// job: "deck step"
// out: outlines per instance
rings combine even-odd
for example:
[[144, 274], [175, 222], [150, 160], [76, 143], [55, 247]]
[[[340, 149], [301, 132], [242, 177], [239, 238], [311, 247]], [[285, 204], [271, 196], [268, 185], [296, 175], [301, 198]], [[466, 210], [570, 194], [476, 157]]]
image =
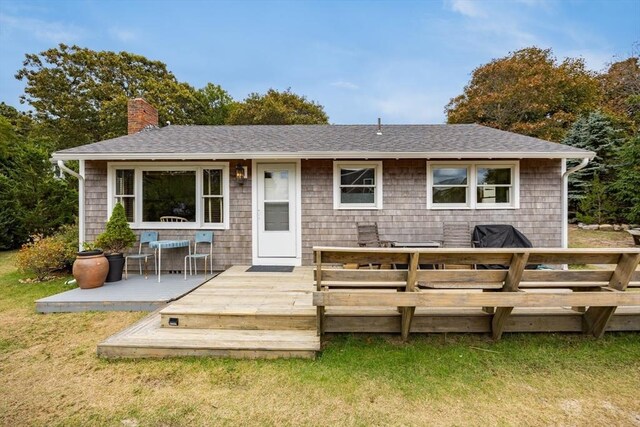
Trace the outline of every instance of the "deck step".
[[172, 311], [161, 314], [161, 327], [169, 329], [210, 329], [221, 330], [225, 329], [240, 330], [294, 330], [307, 331], [316, 330], [316, 319], [315, 314], [285, 314], [281, 312], [267, 313], [207, 312], [197, 312], [189, 313]]
[[178, 301], [171, 304], [160, 311], [162, 327], [174, 329], [222, 329], [245, 330], [316, 330], [316, 310], [312, 303], [312, 291], [295, 291], [275, 292], [270, 290], [254, 289], [242, 291], [216, 288], [200, 289]]
[[161, 327], [161, 316], [157, 311], [129, 328], [109, 338], [98, 345], [98, 355], [107, 358], [117, 358], [121, 357], [132, 358], [188, 356], [212, 356], [238, 358], [314, 358], [316, 353], [320, 348], [320, 340], [315, 331], [291, 330], [275, 330], [263, 331], [259, 330], [213, 329], [174, 329]]

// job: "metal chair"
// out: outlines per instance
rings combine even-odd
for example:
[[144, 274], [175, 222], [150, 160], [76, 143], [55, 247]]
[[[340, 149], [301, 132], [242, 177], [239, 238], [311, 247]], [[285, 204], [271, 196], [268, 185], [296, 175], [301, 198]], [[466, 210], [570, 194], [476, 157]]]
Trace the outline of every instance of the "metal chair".
[[187, 222], [189, 221], [185, 218], [176, 216], [161, 216], [160, 218], [160, 222]]
[[145, 279], [148, 278], [148, 270], [147, 266], [149, 257], [153, 257], [154, 261], [154, 270], [157, 275], [156, 253], [155, 249], [153, 253], [145, 253], [142, 251], [143, 247], [143, 244], [148, 244], [153, 241], [158, 241], [158, 232], [154, 231], [147, 231], [141, 233], [140, 237], [139, 248], [138, 253], [126, 256], [124, 269], [125, 273], [125, 280], [128, 279], [128, 259], [138, 259], [140, 271], [140, 275], [142, 275], [142, 260], [144, 260], [144, 271]]
[[[204, 274], [206, 277], [207, 271], [207, 258], [209, 261], [211, 273], [213, 269], [213, 247], [214, 237], [213, 232], [209, 231], [204, 232], [196, 232], [193, 253], [184, 257], [184, 279], [187, 280], [187, 258], [189, 262], [189, 274], [193, 276], [192, 265], [192, 258], [193, 260], [193, 268], [195, 271], [196, 276], [197, 274], [197, 259], [204, 259]], [[209, 253], [198, 253], [198, 243], [209, 243]]]

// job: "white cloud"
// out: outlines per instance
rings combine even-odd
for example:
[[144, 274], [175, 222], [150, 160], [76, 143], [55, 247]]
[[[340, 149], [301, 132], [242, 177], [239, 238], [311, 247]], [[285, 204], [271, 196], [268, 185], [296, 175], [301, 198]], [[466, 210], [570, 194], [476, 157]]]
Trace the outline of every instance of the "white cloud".
[[108, 30], [111, 37], [122, 42], [129, 42], [135, 40], [137, 37], [136, 33], [130, 30], [118, 27], [112, 27]]
[[359, 86], [351, 82], [340, 80], [342, 81], [337, 81], [330, 83], [330, 87], [331, 86], [339, 88], [351, 90], [355, 90], [359, 89]]
[[78, 41], [84, 34], [84, 30], [72, 24], [63, 24], [59, 22], [49, 22], [33, 18], [15, 17], [4, 14], [0, 14], [0, 26], [5, 31], [17, 31], [31, 34], [43, 41], [55, 43], [70, 43]]
[[485, 11], [480, 8], [480, 2], [473, 0], [449, 0], [448, 3], [449, 8], [453, 11], [469, 17], [473, 17], [473, 18], [486, 16]]

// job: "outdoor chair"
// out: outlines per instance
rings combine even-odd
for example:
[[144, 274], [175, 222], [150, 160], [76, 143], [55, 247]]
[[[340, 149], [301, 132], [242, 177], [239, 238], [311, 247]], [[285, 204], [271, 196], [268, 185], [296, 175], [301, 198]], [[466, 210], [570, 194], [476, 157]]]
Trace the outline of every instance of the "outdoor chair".
[[[372, 223], [356, 223], [357, 228], [358, 242], [358, 247], [392, 247], [393, 243], [392, 241], [384, 240], [380, 240], [377, 222]], [[358, 268], [365, 266], [367, 266], [372, 269], [374, 265], [380, 268], [382, 264], [358, 264]]]
[[143, 245], [146, 244], [147, 248], [150, 242], [158, 240], [158, 232], [154, 231], [141, 232], [138, 253], [129, 255], [125, 257], [125, 264], [124, 268], [125, 274], [125, 281], [128, 277], [128, 259], [136, 259], [139, 261], [140, 275], [142, 275], [142, 262], [144, 259], [144, 273], [145, 279], [148, 278], [147, 267], [149, 258], [153, 256], [154, 264], [154, 270], [157, 275], [156, 255], [156, 251], [154, 249], [153, 253], [143, 252]]
[[187, 222], [189, 221], [185, 218], [176, 216], [161, 216], [160, 218], [160, 222]]
[[381, 240], [379, 236], [378, 226], [376, 222], [367, 224], [363, 223], [356, 223], [357, 227], [358, 241], [358, 246], [363, 247], [391, 247], [393, 242], [386, 240]]
[[[213, 232], [209, 231], [205, 232], [197, 232], [195, 236], [194, 249], [190, 255], [185, 256], [184, 263], [184, 279], [187, 280], [187, 259], [189, 262], [189, 274], [192, 275], [194, 269], [197, 276], [197, 259], [204, 259], [204, 274], [206, 277], [207, 271], [207, 259], [209, 262], [211, 273], [213, 269], [213, 245], [214, 239]], [[209, 253], [198, 253], [198, 243], [199, 244], [209, 243]], [[191, 264], [193, 259], [193, 265]]]

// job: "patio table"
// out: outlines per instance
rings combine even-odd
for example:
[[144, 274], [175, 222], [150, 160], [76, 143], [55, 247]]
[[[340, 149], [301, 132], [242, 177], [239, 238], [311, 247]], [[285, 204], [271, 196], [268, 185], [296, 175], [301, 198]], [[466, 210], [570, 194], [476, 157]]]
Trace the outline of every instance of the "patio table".
[[[394, 241], [391, 246], [398, 248], [439, 248], [442, 246], [440, 242], [436, 241], [416, 242], [398, 242]], [[421, 265], [423, 264], [419, 265], [419, 269], [430, 269], [434, 268], [437, 269], [441, 266], [428, 264]], [[400, 267], [405, 268], [405, 265], [396, 264], [396, 268]]]
[[191, 251], [190, 240], [159, 240], [157, 241], [153, 241], [149, 243], [149, 247], [154, 249], [158, 248], [158, 282], [162, 281], [161, 280], [161, 272], [162, 252], [162, 248], [167, 249], [180, 248], [187, 247], [189, 251], [189, 255], [191, 255]]
[[391, 243], [393, 247], [402, 248], [437, 248], [441, 247], [441, 243], [436, 241], [418, 242], [395, 242], [395, 241]]

